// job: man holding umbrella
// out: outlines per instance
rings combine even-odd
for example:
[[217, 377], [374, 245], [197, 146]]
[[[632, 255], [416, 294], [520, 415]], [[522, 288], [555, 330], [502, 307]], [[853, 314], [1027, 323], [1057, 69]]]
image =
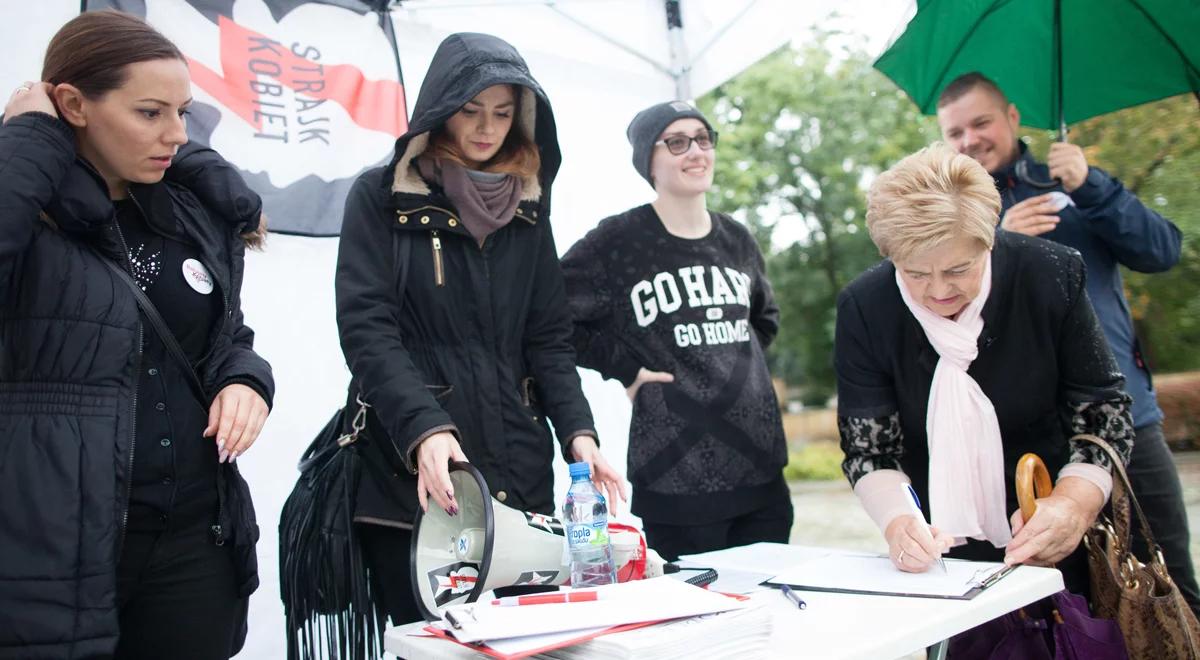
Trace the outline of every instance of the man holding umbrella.
[[1148, 208], [1106, 172], [1088, 165], [1083, 150], [1064, 141], [1052, 144], [1046, 163], [1037, 162], [1017, 136], [1021, 114], [994, 82], [975, 71], [958, 76], [945, 87], [937, 101], [937, 118], [945, 141], [957, 150], [977, 160], [993, 175], [1004, 205], [1000, 227], [1006, 230], [1041, 237], [1073, 247], [1082, 254], [1088, 272], [1087, 291], [1112, 350], [1125, 377], [1127, 393], [1135, 400], [1132, 407], [1136, 436], [1128, 470], [1135, 493], [1164, 552], [1170, 573], [1194, 612], [1200, 615], [1200, 596], [1190, 556], [1188, 523], [1179, 478], [1162, 430], [1163, 413], [1158, 406], [1148, 370], [1136, 339], [1118, 265], [1140, 272], [1161, 272], [1173, 267], [1180, 257], [1181, 232], [1174, 224]]

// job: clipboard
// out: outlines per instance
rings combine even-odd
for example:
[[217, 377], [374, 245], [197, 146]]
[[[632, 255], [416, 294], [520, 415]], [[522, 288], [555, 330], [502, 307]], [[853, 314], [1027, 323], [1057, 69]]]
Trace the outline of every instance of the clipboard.
[[996, 563], [946, 559], [948, 573], [944, 574], [935, 567], [924, 573], [906, 573], [894, 568], [889, 557], [842, 555], [830, 555], [805, 562], [764, 582], [763, 585], [777, 588], [785, 584], [794, 590], [903, 597], [970, 600], [1011, 573], [1017, 567]]

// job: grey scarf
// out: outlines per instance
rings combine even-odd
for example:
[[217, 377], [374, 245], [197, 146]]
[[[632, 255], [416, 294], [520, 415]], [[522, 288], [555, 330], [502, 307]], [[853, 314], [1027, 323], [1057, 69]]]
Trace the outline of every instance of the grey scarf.
[[441, 185], [450, 201], [454, 204], [466, 229], [481, 244], [487, 236], [508, 224], [512, 218], [523, 192], [523, 184], [520, 178], [513, 175], [470, 170], [450, 160], [426, 158], [419, 158], [417, 162], [418, 169], [423, 177]]

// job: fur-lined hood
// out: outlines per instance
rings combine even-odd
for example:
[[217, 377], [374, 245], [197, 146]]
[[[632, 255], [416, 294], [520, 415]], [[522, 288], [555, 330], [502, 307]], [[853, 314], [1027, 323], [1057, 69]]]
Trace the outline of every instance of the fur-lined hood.
[[561, 160], [553, 114], [545, 93], [530, 73], [522, 57], [510, 44], [494, 36], [475, 33], [460, 33], [449, 36], [439, 45], [425, 77], [414, 108], [408, 131], [397, 140], [394, 155], [385, 177], [391, 184], [391, 192], [403, 194], [430, 194], [430, 187], [420, 176], [413, 160], [427, 149], [430, 132], [440, 126], [464, 105], [486, 88], [499, 84], [519, 85], [521, 113], [513, 127], [532, 137], [540, 152], [541, 168], [538, 177], [531, 177], [524, 182], [523, 200], [542, 199], [556, 176]]

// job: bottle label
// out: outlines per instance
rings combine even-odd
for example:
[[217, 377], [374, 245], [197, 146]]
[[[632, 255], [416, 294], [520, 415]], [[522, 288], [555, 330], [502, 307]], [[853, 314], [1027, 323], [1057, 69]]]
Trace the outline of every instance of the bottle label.
[[607, 523], [606, 519], [599, 519], [589, 524], [578, 524], [570, 525], [567, 531], [568, 543], [573, 548], [578, 548], [590, 546], [603, 547], [608, 544]]

